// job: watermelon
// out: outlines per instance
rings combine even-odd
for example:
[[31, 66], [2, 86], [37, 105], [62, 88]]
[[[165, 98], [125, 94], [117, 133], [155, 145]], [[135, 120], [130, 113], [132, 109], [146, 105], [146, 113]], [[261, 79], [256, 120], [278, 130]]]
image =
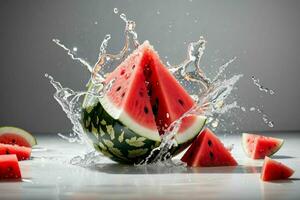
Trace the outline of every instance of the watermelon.
[[287, 179], [291, 176], [292, 176], [294, 172], [292, 169], [285, 165], [266, 156], [264, 162], [261, 174], [261, 178], [263, 181], [267, 181], [278, 180]]
[[282, 139], [270, 137], [263, 136], [254, 134], [244, 133], [242, 137], [242, 144], [244, 151], [248, 157], [252, 158], [253, 159], [264, 159], [266, 155], [267, 156], [270, 156], [277, 152], [280, 149], [284, 142]]
[[206, 128], [200, 134], [192, 144], [188, 150], [186, 152], [182, 158], [181, 161], [186, 162], [188, 166], [197, 167], [205, 167], [226, 166], [236, 166], [237, 164], [236, 160], [232, 157], [231, 153], [228, 151], [217, 137], [210, 129]]
[[26, 160], [30, 159], [31, 152], [31, 148], [27, 147], [24, 147], [16, 145], [2, 144], [0, 142], [0, 155], [16, 154], [15, 155], [17, 156], [18, 160]]
[[35, 137], [34, 138], [31, 134], [24, 130], [19, 128], [13, 127], [0, 127], [0, 143], [9, 144], [16, 144], [20, 146], [31, 147], [37, 144]]
[[0, 155], [0, 180], [3, 179], [21, 179], [21, 174], [18, 162], [16, 155]]
[[[146, 157], [151, 151], [161, 143], [161, 135], [165, 134], [166, 130], [170, 124], [179, 118], [186, 112], [196, 105], [194, 101], [169, 71], [161, 62], [158, 55], [147, 40], [141, 45], [130, 55], [111, 73], [107, 77], [105, 84], [112, 83], [111, 87], [102, 98], [96, 98], [87, 94], [83, 104], [82, 124], [88, 136], [96, 149], [100, 151], [114, 160], [122, 162], [136, 163]], [[198, 115], [189, 115], [183, 119], [175, 138], [178, 144], [178, 148], [171, 150], [174, 154], [178, 153], [191, 143], [205, 124], [206, 117]], [[91, 84], [88, 91], [95, 91], [100, 90], [99, 86]]]

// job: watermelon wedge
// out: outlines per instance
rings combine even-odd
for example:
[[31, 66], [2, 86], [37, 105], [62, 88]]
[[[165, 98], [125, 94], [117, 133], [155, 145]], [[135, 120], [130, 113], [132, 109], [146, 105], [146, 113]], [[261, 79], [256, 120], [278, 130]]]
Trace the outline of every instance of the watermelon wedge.
[[31, 147], [37, 144], [35, 137], [34, 137], [28, 132], [22, 129], [15, 127], [0, 127], [0, 143], [9, 144], [16, 144], [20, 146]]
[[284, 142], [282, 139], [257, 135], [255, 134], [243, 133], [242, 140], [242, 144], [244, 151], [248, 157], [252, 158], [253, 159], [264, 159], [266, 155], [267, 156], [270, 156], [277, 152], [280, 149]]
[[[170, 124], [176, 120], [193, 107], [195, 103], [189, 95], [163, 64], [160, 60], [158, 55], [147, 40], [141, 45], [107, 77], [106, 84], [113, 83], [110, 89], [103, 98], [96, 99], [89, 95], [87, 95], [83, 104], [83, 118], [82, 123], [85, 128], [88, 135], [92, 140], [94, 145], [104, 153], [110, 157], [128, 161], [145, 156], [154, 148], [159, 145], [162, 136], [166, 131]], [[175, 137], [180, 148], [193, 140], [204, 126], [206, 120], [205, 116], [191, 115], [184, 118]], [[89, 90], [97, 90], [96, 86], [91, 85]]]
[[21, 179], [21, 173], [16, 155], [0, 155], [0, 180], [5, 179], [13, 179], [17, 180]]
[[200, 134], [192, 144], [190, 147], [186, 152], [182, 158], [181, 161], [186, 162], [188, 166], [197, 167], [205, 167], [226, 166], [236, 166], [237, 164], [236, 160], [232, 157], [231, 153], [227, 150], [221, 142], [216, 136], [210, 129], [206, 128]]
[[292, 176], [294, 172], [292, 169], [285, 165], [277, 161], [273, 160], [266, 156], [264, 162], [261, 174], [261, 178], [263, 181], [267, 181], [278, 180], [287, 179], [291, 176]]
[[30, 159], [31, 152], [31, 148], [27, 147], [22, 147], [17, 145], [1, 144], [0, 142], [0, 155], [4, 155], [15, 154], [17, 156], [18, 160], [26, 160]]

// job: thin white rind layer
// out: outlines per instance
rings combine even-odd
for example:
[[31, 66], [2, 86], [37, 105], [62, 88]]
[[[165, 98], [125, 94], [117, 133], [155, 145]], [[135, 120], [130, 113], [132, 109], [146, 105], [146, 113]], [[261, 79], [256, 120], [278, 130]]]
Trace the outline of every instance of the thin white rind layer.
[[[157, 141], [161, 141], [161, 138], [157, 130], [153, 130], [140, 125], [133, 120], [123, 109], [119, 109], [111, 103], [111, 102], [107, 96], [102, 97], [104, 98], [99, 99], [101, 104], [107, 113], [109, 113], [114, 119], [118, 120], [128, 127], [130, 127], [131, 130], [140, 135], [151, 140]], [[205, 116], [197, 116], [195, 122], [187, 129], [183, 132], [180, 133], [175, 136], [175, 138], [178, 144], [181, 144], [186, 142], [192, 139], [198, 135], [198, 134], [203, 128], [205, 126], [206, 118]]]
[[247, 149], [247, 144], [246, 146], [247, 143], [246, 139], [247, 141], [247, 136], [249, 136], [249, 134], [247, 133], [243, 133], [242, 136], [242, 146], [245, 153], [248, 157], [251, 157], [250, 153]]
[[191, 126], [182, 133], [177, 134], [175, 137], [176, 140], [178, 144], [181, 144], [186, 142], [192, 139], [198, 135], [201, 130], [202, 130], [205, 125], [206, 121], [207, 118], [204, 116], [196, 116], [196, 119], [192, 126]]
[[5, 126], [7, 127], [0, 127], [0, 136], [7, 133], [10, 133], [18, 135], [22, 137], [32, 146], [36, 145], [37, 143], [37, 142], [34, 136], [33, 136], [28, 132], [22, 129], [15, 127], [11, 127]]
[[161, 138], [157, 130], [153, 130], [140, 125], [133, 120], [123, 109], [120, 109], [113, 105], [107, 96], [102, 97], [104, 98], [99, 98], [99, 100], [101, 104], [105, 111], [111, 115], [111, 117], [121, 122], [126, 126], [130, 128], [131, 130], [140, 135], [151, 140], [157, 141], [161, 141]]
[[[247, 137], [250, 135], [254, 135], [256, 134], [243, 133], [242, 138], [242, 146], [244, 151], [247, 156], [251, 158], [252, 156], [248, 150], [247, 149]], [[284, 140], [282, 139], [276, 138], [272, 138], [275, 139], [279, 142], [280, 146], [279, 144], [278, 146], [275, 150], [274, 148], [274, 151], [269, 155], [266, 156], [271, 156], [275, 154], [282, 146], [284, 144]], [[259, 135], [256, 136], [259, 137]]]

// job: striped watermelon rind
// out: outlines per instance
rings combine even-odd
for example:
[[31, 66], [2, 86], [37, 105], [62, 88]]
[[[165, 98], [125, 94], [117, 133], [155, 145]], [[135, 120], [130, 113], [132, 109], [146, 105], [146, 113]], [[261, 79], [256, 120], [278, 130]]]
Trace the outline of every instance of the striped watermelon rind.
[[[153, 140], [153, 139], [137, 133], [129, 127], [124, 125], [120, 120], [115, 119], [105, 110], [97, 97], [87, 94], [83, 102], [82, 117], [82, 126], [85, 132], [95, 149], [111, 159], [118, 162], [131, 164], [140, 162], [148, 156], [152, 150], [160, 145], [161, 140]], [[185, 138], [182, 136], [179, 137], [178, 146], [170, 150], [171, 154], [175, 155], [179, 153], [189, 146], [203, 128], [206, 122], [206, 117], [202, 116], [199, 116], [197, 124], [197, 130], [193, 130], [194, 134], [190, 134]], [[94, 92], [100, 89], [99, 87], [90, 84], [88, 91], [92, 91]]]

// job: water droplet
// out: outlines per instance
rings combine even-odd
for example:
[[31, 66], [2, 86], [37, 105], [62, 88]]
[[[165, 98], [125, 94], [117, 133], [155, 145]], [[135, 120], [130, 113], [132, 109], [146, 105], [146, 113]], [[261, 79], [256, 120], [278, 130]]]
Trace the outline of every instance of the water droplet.
[[212, 122], [211, 126], [212, 124], [212, 128], [213, 126], [214, 128], [218, 127], [219, 123], [219, 121], [220, 120], [216, 119]]
[[94, 24], [97, 25], [98, 23], [98, 21], [95, 21]]
[[186, 16], [189, 16], [191, 14], [188, 12], [187, 11]]
[[271, 121], [269, 121], [268, 124], [269, 127], [274, 127], [274, 123]]
[[78, 48], [77, 47], [73, 47], [73, 51], [76, 52], [77, 52]]
[[114, 13], [117, 14], [118, 14], [118, 8], [114, 8]]
[[252, 74], [251, 78], [253, 82], [254, 85], [258, 87], [259, 91], [261, 91], [267, 93], [271, 95], [274, 95], [275, 94], [274, 90], [268, 88], [263, 86], [264, 85], [260, 84], [260, 80], [253, 75]]
[[156, 14], [159, 15], [160, 15], [160, 10], [157, 10]]
[[256, 110], [255, 107], [251, 107], [249, 110], [251, 111], [255, 111]]

